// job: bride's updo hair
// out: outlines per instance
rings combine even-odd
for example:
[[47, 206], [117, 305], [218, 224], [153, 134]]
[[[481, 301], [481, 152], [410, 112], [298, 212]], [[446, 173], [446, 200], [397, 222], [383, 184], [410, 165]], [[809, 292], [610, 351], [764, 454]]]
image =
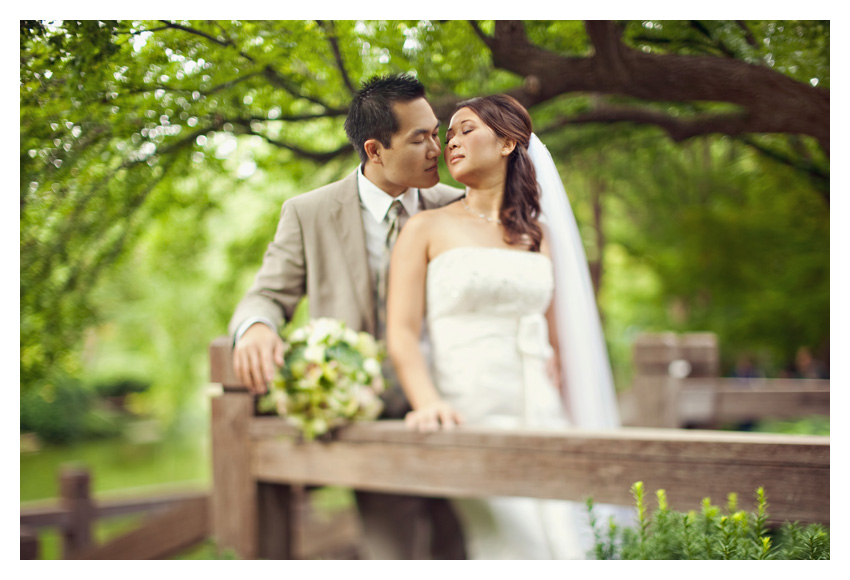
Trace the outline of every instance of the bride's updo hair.
[[458, 103], [456, 110], [469, 107], [500, 139], [509, 138], [516, 140], [517, 144], [508, 159], [505, 191], [500, 213], [500, 219], [505, 230], [505, 241], [509, 244], [530, 244], [530, 251], [539, 251], [542, 238], [542, 230], [537, 221], [540, 212], [539, 193], [535, 169], [528, 153], [528, 148], [532, 131], [532, 122], [529, 113], [517, 100], [507, 95], [500, 94], [489, 96], [479, 97]]

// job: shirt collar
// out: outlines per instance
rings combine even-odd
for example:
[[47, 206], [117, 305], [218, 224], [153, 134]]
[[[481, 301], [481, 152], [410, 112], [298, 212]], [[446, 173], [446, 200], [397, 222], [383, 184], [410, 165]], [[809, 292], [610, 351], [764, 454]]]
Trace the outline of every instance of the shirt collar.
[[399, 196], [395, 198], [391, 196], [382, 190], [365, 176], [363, 172], [362, 165], [358, 166], [358, 184], [359, 196], [362, 203], [378, 223], [384, 220], [391, 205], [394, 199], [399, 199], [407, 214], [411, 216], [417, 213], [419, 205], [419, 190], [416, 188], [409, 188]]

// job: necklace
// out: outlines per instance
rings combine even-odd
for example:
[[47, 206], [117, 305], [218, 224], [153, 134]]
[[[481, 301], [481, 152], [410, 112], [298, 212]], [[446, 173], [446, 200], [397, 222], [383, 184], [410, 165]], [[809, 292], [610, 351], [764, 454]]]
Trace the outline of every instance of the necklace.
[[500, 219], [494, 219], [485, 215], [485, 214], [477, 212], [470, 207], [466, 202], [466, 195], [460, 199], [461, 200], [463, 207], [470, 213], [484, 219], [489, 222], [499, 225], [502, 223]]

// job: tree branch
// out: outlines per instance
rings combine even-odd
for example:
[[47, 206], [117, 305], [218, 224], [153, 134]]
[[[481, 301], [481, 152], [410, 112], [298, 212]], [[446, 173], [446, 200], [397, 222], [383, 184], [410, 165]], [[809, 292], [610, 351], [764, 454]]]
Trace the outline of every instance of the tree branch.
[[331, 106], [315, 97], [306, 94], [299, 90], [295, 84], [291, 82], [271, 67], [270, 65], [266, 65], [263, 71], [264, 76], [275, 86], [281, 88], [294, 96], [316, 104], [324, 108], [329, 115], [347, 114], [347, 108], [342, 109]]
[[319, 163], [325, 163], [337, 158], [347, 153], [354, 152], [349, 144], [344, 145], [335, 150], [327, 152], [321, 152], [309, 151], [287, 143], [273, 139], [248, 127], [245, 133], [249, 134], [259, 136], [271, 144], [290, 151], [299, 157]]
[[[521, 21], [497, 21], [493, 38], [487, 43], [493, 53], [493, 65], [526, 78], [535, 76], [537, 92], [523, 91], [521, 101], [527, 108], [568, 93], [585, 92], [627, 96], [643, 100], [677, 102], [721, 102], [739, 105], [747, 118], [746, 131], [757, 133], [796, 133], [815, 137], [828, 156], [829, 150], [829, 91], [798, 82], [769, 68], [723, 57], [667, 54], [649, 54], [631, 49], [622, 43], [619, 30], [614, 23], [602, 21], [587, 22], [586, 27], [594, 47], [594, 56], [587, 58], [564, 57], [528, 43]], [[714, 132], [724, 132], [723, 123], [730, 123], [728, 118], [723, 121]], [[732, 124], [732, 131], [740, 125]]]
[[477, 21], [470, 20], [469, 23], [473, 30], [479, 38], [483, 41], [485, 45], [492, 49], [491, 43], [493, 42], [493, 37], [489, 36], [482, 30]]
[[748, 119], [745, 113], [701, 114], [684, 118], [671, 116], [654, 109], [639, 107], [626, 107], [605, 106], [567, 118], [563, 118], [554, 126], [595, 123], [604, 123], [609, 124], [623, 122], [627, 122], [656, 125], [665, 130], [673, 141], [680, 142], [692, 137], [712, 133], [723, 133], [731, 135], [737, 135], [748, 131], [747, 126]]
[[606, 75], [600, 78], [608, 79], [616, 86], [630, 81], [630, 75], [624, 62], [625, 53], [630, 50], [621, 41], [622, 31], [613, 21], [585, 21], [586, 31], [594, 47], [593, 61], [597, 61], [596, 65], [606, 69]]
[[815, 187], [824, 199], [828, 206], [830, 202], [830, 191], [829, 174], [813, 163], [810, 162], [801, 157], [797, 158], [790, 156], [779, 151], [761, 144], [756, 140], [748, 136], [738, 136], [738, 140], [754, 149], [765, 156], [781, 164], [792, 168], [809, 176]]
[[326, 32], [327, 37], [332, 49], [337, 67], [341, 75], [343, 82], [351, 94], [356, 93], [356, 89], [348, 76], [339, 47], [333, 21], [326, 22], [322, 21], [316, 21]]
[[159, 20], [162, 22], [169, 28], [180, 30], [195, 35], [200, 36], [223, 47], [229, 47], [236, 48], [239, 55], [251, 62], [254, 62], [254, 59], [237, 48], [230, 40], [224, 41], [218, 39], [208, 34], [193, 28], [178, 24], [163, 20]]
[[759, 49], [760, 46], [747, 25], [744, 21], [740, 20], [735, 21], [744, 33], [745, 39], [752, 48]]

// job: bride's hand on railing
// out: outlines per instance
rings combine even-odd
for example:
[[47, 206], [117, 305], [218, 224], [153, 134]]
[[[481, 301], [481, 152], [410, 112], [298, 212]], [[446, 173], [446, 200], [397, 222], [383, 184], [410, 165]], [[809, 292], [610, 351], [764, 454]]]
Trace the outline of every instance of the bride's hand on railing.
[[448, 430], [453, 429], [455, 425], [459, 425], [463, 423], [463, 417], [447, 403], [441, 400], [437, 400], [415, 410], [408, 412], [405, 418], [405, 423], [408, 428], [420, 432], [439, 431], [441, 424], [443, 429]]

